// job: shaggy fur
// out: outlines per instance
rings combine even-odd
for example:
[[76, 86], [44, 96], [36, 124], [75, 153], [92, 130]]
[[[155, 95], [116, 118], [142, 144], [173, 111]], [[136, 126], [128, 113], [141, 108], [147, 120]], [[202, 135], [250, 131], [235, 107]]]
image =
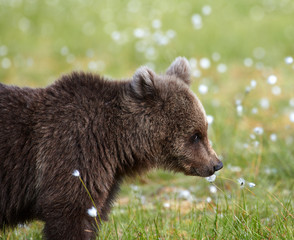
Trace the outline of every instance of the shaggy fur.
[[198, 176], [209, 176], [223, 166], [210, 146], [207, 136], [207, 123], [204, 110], [199, 100], [189, 89], [190, 71], [186, 58], [177, 58], [164, 75], [157, 75], [146, 67], [139, 68], [132, 79], [125, 81], [109, 81], [100, 76], [82, 73], [73, 73], [63, 77], [50, 86], [42, 89], [22, 88], [0, 84], [0, 227], [12, 226], [35, 219], [45, 221], [44, 233], [45, 239], [74, 239], [81, 240], [95, 238], [95, 220], [86, 213], [92, 206], [90, 199], [78, 178], [72, 176], [73, 171], [78, 169], [95, 202], [102, 220], [106, 220], [113, 200], [124, 177], [134, 175], [155, 167], [160, 167], [173, 171]]

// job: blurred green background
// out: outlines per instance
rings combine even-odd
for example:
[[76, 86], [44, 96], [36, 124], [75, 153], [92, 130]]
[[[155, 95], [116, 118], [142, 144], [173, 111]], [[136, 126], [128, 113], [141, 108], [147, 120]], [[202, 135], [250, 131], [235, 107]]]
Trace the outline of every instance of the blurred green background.
[[[126, 181], [109, 221], [104, 224], [100, 235], [102, 239], [292, 239], [293, 235], [294, 137], [294, 0], [242, 0], [234, 1], [220, 0], [194, 1], [164, 0], [160, 1], [116, 0], [97, 1], [91, 0], [0, 0], [0, 82], [8, 84], [33, 87], [46, 87], [62, 75], [73, 71], [88, 71], [117, 79], [130, 78], [140, 65], [147, 65], [159, 73], [164, 72], [176, 56], [186, 56], [190, 61], [193, 78], [192, 89], [202, 101], [210, 120], [209, 135], [214, 147], [224, 162], [224, 169], [218, 174], [215, 182], [211, 184], [205, 180], [161, 171], [154, 171], [142, 177]], [[0, 239], [40, 239], [42, 223], [37, 222], [0, 234]], [[240, 188], [240, 178], [245, 178], [246, 188]], [[247, 182], [255, 183], [255, 187], [251, 189]]]
[[[190, 58], [212, 57], [214, 53], [219, 53], [223, 62], [232, 65], [242, 65], [245, 58], [252, 58], [254, 63], [261, 62], [272, 67], [277, 67], [282, 64], [285, 57], [294, 53], [293, 1], [285, 0], [265, 0], [261, 1], [251, 0], [229, 1], [222, 0], [218, 1], [181, 1], [177, 0], [163, 1], [125, 1], [109, 0], [105, 1], [83, 0], [48, 0], [44, 1], [30, 0], [0, 0], [0, 38], [2, 69], [0, 73], [1, 81], [23, 85], [38, 86], [50, 83], [61, 74], [74, 70], [88, 70], [121, 78], [130, 76], [139, 65], [150, 64], [160, 71], [164, 70], [175, 57], [180, 55]], [[5, 63], [4, 58], [10, 60], [6, 67]]]

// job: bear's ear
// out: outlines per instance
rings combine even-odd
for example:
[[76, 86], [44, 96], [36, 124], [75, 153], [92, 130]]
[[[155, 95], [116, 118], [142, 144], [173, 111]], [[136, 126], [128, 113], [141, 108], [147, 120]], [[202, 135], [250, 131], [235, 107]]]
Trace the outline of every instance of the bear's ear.
[[135, 73], [131, 82], [131, 87], [135, 94], [140, 97], [144, 97], [154, 95], [155, 90], [154, 83], [154, 79], [156, 75], [152, 70], [145, 66], [141, 66], [143, 67], [138, 68]]
[[166, 72], [167, 75], [174, 75], [179, 78], [183, 80], [186, 84], [190, 85], [190, 79], [191, 71], [190, 66], [188, 60], [184, 57], [177, 57], [170, 66]]

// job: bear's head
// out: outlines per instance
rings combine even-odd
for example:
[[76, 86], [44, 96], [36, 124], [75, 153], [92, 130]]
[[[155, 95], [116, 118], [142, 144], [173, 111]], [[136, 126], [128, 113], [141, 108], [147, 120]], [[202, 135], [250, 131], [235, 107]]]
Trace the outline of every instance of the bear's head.
[[133, 96], [140, 104], [140, 111], [144, 111], [143, 116], [139, 123], [146, 133], [146, 138], [152, 138], [152, 140], [147, 140], [150, 149], [149, 153], [151, 157], [155, 158], [157, 166], [176, 172], [182, 172], [187, 175], [201, 176], [206, 177], [221, 169], [223, 165], [212, 148], [207, 135], [208, 125], [205, 111], [200, 101], [194, 93], [189, 89], [190, 81], [190, 68], [189, 63], [186, 58], [178, 56], [168, 69], [165, 74], [158, 75], [147, 67], [142, 67], [138, 69], [134, 75], [130, 85]]

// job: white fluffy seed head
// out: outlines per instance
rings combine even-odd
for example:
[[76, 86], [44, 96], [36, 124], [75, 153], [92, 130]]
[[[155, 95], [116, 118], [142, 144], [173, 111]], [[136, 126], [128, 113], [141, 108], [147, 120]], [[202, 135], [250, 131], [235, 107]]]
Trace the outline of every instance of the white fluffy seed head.
[[97, 210], [93, 205], [92, 208], [88, 209], [87, 212], [89, 216], [94, 218], [97, 217]]
[[250, 84], [251, 88], [255, 88], [257, 84], [256, 80], [252, 79], [254, 80], [251, 80]]
[[293, 122], [294, 122], [294, 112], [291, 112], [289, 116], [290, 121]]
[[272, 93], [275, 95], [280, 95], [281, 93], [281, 88], [278, 86], [273, 86], [272, 89]]
[[202, 11], [203, 15], [210, 15], [212, 10], [211, 7], [212, 6], [206, 5], [202, 7]]
[[241, 116], [243, 112], [243, 106], [242, 105], [238, 105], [236, 108], [238, 115]]
[[293, 57], [289, 56], [284, 59], [286, 64], [292, 64], [293, 62]]
[[192, 23], [195, 29], [197, 29], [197, 30], [202, 28], [202, 19], [201, 15], [197, 14], [194, 14], [191, 19], [192, 21]]
[[270, 75], [267, 79], [268, 84], [273, 85], [277, 82], [277, 76], [273, 75]]
[[247, 67], [251, 67], [253, 64], [253, 60], [250, 58], [245, 58], [244, 61], [244, 65]]
[[238, 181], [240, 185], [240, 187], [244, 187], [245, 183], [245, 180], [243, 178], [239, 178]]
[[213, 123], [214, 119], [214, 117], [210, 115], [208, 115], [206, 116], [208, 124], [211, 125]]
[[215, 186], [211, 185], [209, 188], [210, 192], [214, 194], [217, 192], [217, 188]]
[[253, 130], [256, 135], [262, 135], [264, 131], [262, 127], [255, 127]]
[[166, 202], [162, 205], [166, 208], [170, 208], [170, 203], [168, 202]]
[[258, 108], [254, 107], [253, 109], [252, 107], [251, 113], [253, 114], [257, 114], [258, 112]]
[[206, 179], [207, 181], [212, 183], [213, 182], [215, 181], [216, 177], [216, 175], [214, 174], [208, 177], [206, 177]]
[[200, 86], [199, 84], [198, 90], [200, 93], [204, 95], [205, 94], [208, 92], [208, 88], [205, 84], [201, 84]]
[[221, 65], [220, 63], [217, 67], [217, 71], [220, 73], [225, 73], [227, 71], [227, 67], [226, 64], [221, 63]]
[[270, 103], [268, 99], [266, 98], [262, 98], [260, 101], [260, 106], [264, 109], [268, 109], [270, 107]]
[[199, 63], [201, 68], [206, 69], [210, 68], [210, 66], [211, 64], [209, 59], [207, 58], [201, 58]]
[[277, 140], [277, 135], [274, 133], [273, 132], [270, 136], [270, 140], [274, 142], [278, 141]]
[[80, 177], [80, 172], [78, 170], [74, 170], [72, 174], [72, 175], [76, 177]]

